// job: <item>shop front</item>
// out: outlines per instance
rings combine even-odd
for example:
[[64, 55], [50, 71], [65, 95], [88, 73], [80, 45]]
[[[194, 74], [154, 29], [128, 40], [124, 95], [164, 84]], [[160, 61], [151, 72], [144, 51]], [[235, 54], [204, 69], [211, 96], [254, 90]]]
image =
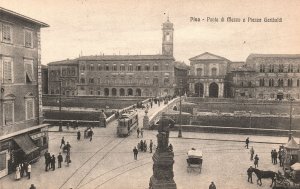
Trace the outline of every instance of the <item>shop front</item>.
[[0, 137], [0, 178], [14, 172], [17, 165], [24, 162], [28, 162], [32, 163], [36, 162], [45, 151], [48, 147], [48, 125], [44, 124], [45, 125], [40, 125], [32, 127], [3, 136]]

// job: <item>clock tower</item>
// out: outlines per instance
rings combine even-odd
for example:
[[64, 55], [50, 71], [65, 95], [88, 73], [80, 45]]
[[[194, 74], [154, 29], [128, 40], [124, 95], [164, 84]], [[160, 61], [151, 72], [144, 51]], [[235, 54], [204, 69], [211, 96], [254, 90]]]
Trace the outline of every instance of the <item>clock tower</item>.
[[173, 27], [173, 23], [170, 22], [168, 17], [166, 22], [163, 23], [162, 28], [163, 33], [162, 44], [162, 55], [174, 56], [173, 55], [173, 34], [174, 30]]

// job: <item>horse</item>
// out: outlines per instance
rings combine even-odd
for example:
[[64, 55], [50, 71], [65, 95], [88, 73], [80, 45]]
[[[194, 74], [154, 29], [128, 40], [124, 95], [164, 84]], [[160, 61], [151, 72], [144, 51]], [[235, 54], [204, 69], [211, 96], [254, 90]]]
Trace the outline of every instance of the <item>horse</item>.
[[[257, 185], [258, 183], [261, 187], [262, 183], [261, 179], [264, 178], [268, 178], [272, 179], [272, 182], [270, 186], [271, 188], [274, 182], [275, 184], [276, 174], [278, 173], [271, 171], [264, 171], [254, 168], [252, 168], [252, 173], [253, 171], [256, 175], [257, 177]], [[260, 185], [258, 182], [258, 181], [260, 181]]]

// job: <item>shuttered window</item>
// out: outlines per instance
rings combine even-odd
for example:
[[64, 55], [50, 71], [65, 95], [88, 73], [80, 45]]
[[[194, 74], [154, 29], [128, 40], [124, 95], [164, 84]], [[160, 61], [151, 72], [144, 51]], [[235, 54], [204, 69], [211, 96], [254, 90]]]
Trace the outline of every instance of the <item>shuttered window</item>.
[[33, 119], [34, 117], [34, 100], [32, 99], [28, 99], [24, 102], [26, 102], [26, 120]]
[[12, 69], [13, 65], [12, 58], [6, 57], [4, 58], [3, 59], [3, 83], [13, 83], [13, 71], [12, 73], [13, 67]]
[[33, 46], [33, 35], [32, 31], [26, 30], [24, 32], [24, 39], [25, 47], [27, 47], [32, 48]]
[[24, 60], [25, 72], [25, 77], [26, 83], [29, 83], [33, 81], [34, 80], [33, 69], [33, 60], [26, 60], [28, 59]]
[[14, 120], [14, 102], [12, 101], [8, 101], [10, 102], [4, 102], [3, 105], [4, 122], [4, 126], [5, 125], [13, 124]]
[[11, 43], [12, 41], [12, 26], [7, 24], [2, 24], [2, 41], [4, 42]]

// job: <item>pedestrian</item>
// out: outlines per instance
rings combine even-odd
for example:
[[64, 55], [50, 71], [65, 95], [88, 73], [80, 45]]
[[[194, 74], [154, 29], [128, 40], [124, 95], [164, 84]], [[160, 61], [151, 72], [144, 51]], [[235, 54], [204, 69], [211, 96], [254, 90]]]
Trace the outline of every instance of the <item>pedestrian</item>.
[[248, 179], [248, 183], [250, 179], [251, 184], [252, 182], [253, 184], [252, 179], [253, 168], [254, 167], [250, 166], [247, 171]]
[[31, 177], [31, 165], [32, 164], [28, 163], [27, 170], [28, 179], [32, 178]]
[[280, 165], [281, 168], [283, 165], [283, 152], [281, 148], [278, 153], [278, 157]]
[[63, 158], [60, 152], [58, 156], [57, 155], [58, 164], [58, 168], [61, 168], [61, 162], [63, 162]]
[[173, 147], [171, 143], [169, 145], [169, 151], [173, 152], [171, 151], [173, 151]]
[[20, 180], [21, 176], [20, 171], [20, 165], [17, 165], [15, 174], [15, 178], [16, 180]]
[[137, 138], [139, 138], [139, 134], [140, 132], [139, 128], [137, 128]]
[[134, 156], [134, 160], [137, 160], [138, 151], [136, 147], [135, 146], [133, 150]]
[[71, 163], [70, 155], [70, 151], [68, 151], [66, 157], [65, 161], [67, 164], [68, 167], [70, 162]]
[[90, 143], [92, 140], [93, 134], [94, 134], [92, 129], [90, 129], [89, 133], [90, 131]]
[[22, 178], [24, 174], [25, 168], [24, 163], [21, 163], [20, 166], [20, 177]]
[[142, 140], [140, 142], [140, 149], [143, 153], [144, 149], [144, 144]]
[[67, 142], [66, 147], [67, 152], [70, 152], [71, 144], [70, 146], [69, 142]]
[[160, 99], [158, 99], [158, 106], [160, 106]]
[[152, 153], [153, 143], [151, 139], [150, 142], [149, 147], [150, 153]]
[[255, 150], [254, 152], [253, 145], [250, 150], [250, 160], [252, 161], [254, 156]]
[[31, 184], [30, 188], [28, 189], [35, 189], [37, 188], [33, 185], [35, 184]]
[[28, 163], [26, 162], [24, 162], [24, 173], [25, 175], [23, 176], [28, 176]]
[[62, 137], [61, 142], [60, 148], [65, 145], [65, 142], [64, 137]]
[[53, 172], [55, 169], [56, 158], [55, 157], [53, 153], [51, 160], [51, 164]]
[[210, 187], [209, 185], [209, 189], [216, 189], [216, 187], [214, 183], [215, 182], [211, 182]]
[[81, 134], [79, 130], [77, 132], [77, 140], [79, 141], [81, 137]]
[[49, 152], [47, 152], [47, 163], [48, 169], [51, 169], [52, 168], [51, 163], [51, 156]]
[[258, 155], [256, 154], [254, 158], [254, 163], [256, 169], [258, 167], [258, 163], [259, 159]]
[[140, 135], [141, 133], [141, 138], [143, 138], [143, 131], [144, 133], [143, 128], [141, 128]]
[[148, 151], [147, 150], [147, 144], [145, 139], [143, 143], [144, 144], [144, 148], [143, 146], [144, 149], [144, 152]]
[[274, 155], [274, 164], [277, 164], [278, 153], [277, 152], [275, 148], [273, 153]]
[[249, 143], [250, 141], [248, 136], [245, 142], [246, 144], [245, 146], [248, 150]]
[[271, 156], [272, 164], [274, 164], [274, 150], [272, 148], [271, 152]]
[[153, 107], [153, 103], [151, 99], [150, 105], [151, 109]]

